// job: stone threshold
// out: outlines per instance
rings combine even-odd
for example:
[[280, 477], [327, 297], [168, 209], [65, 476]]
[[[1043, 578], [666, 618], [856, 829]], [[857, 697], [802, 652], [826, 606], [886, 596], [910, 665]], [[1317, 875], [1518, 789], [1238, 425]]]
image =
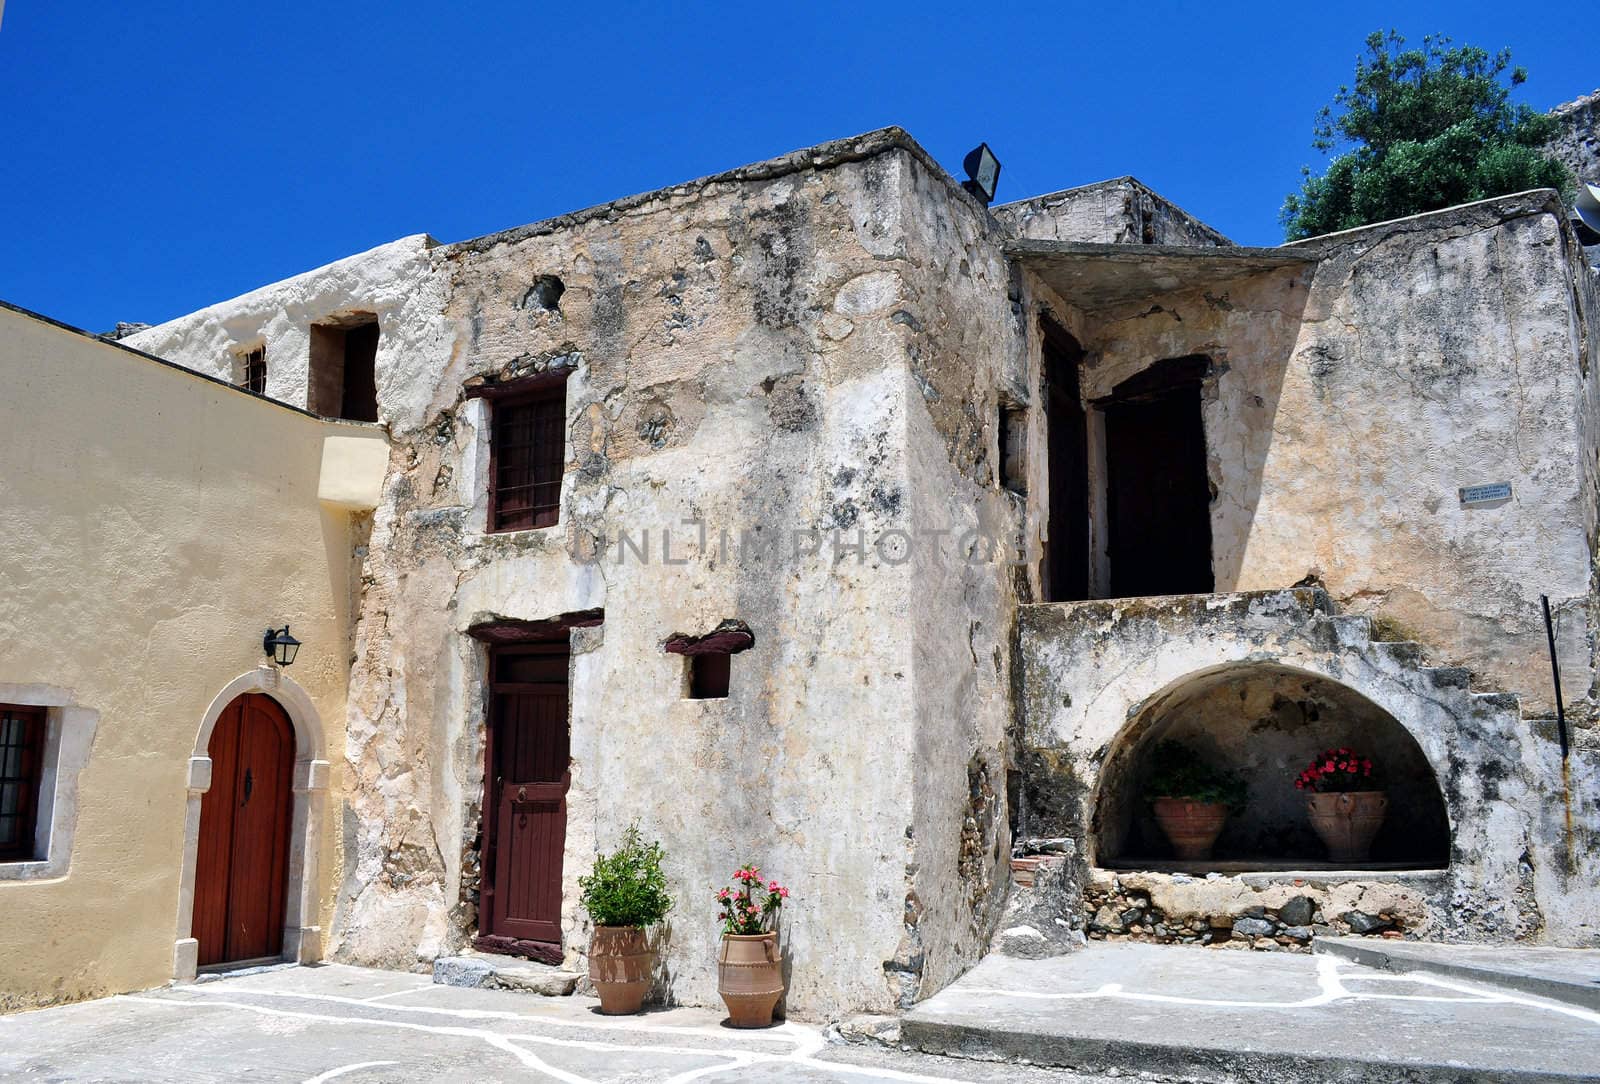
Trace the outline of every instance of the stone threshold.
[[517, 990], [543, 996], [562, 997], [572, 995], [582, 977], [578, 973], [512, 956], [473, 952], [464, 955], [436, 958], [433, 968], [433, 983], [466, 988]]

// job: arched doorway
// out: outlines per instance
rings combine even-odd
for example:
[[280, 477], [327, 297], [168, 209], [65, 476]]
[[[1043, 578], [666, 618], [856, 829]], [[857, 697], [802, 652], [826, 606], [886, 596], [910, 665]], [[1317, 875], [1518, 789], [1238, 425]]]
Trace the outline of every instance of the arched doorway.
[[207, 747], [213, 778], [200, 803], [199, 841], [196, 856], [192, 935], [198, 943], [198, 966], [278, 958], [282, 952], [289, 865], [289, 847], [294, 799], [292, 788], [296, 749], [294, 726], [278, 702], [261, 693], [246, 693], [231, 700], [218, 718]]
[[1284, 665], [1264, 662], [1222, 667], [1182, 681], [1144, 707], [1116, 740], [1099, 774], [1090, 833], [1092, 860], [1102, 867], [1130, 869], [1180, 868], [1144, 801], [1152, 752], [1169, 741], [1198, 759], [1234, 772], [1247, 787], [1246, 807], [1230, 817], [1207, 868], [1234, 871], [1321, 868], [1326, 856], [1304, 813], [1304, 795], [1293, 787], [1294, 777], [1320, 749], [1343, 746], [1359, 749], [1380, 766], [1378, 785], [1389, 797], [1390, 811], [1374, 845], [1370, 869], [1445, 869], [1450, 863], [1450, 822], [1438, 778], [1418, 742], [1390, 713], [1349, 686], [1317, 674]]

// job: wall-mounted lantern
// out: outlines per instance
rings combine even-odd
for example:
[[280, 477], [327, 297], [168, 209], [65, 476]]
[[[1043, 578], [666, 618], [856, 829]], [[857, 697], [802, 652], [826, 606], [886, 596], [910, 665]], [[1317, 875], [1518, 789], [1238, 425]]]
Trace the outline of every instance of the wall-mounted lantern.
[[281, 630], [267, 629], [263, 639], [263, 647], [265, 654], [282, 666], [291, 665], [294, 661], [301, 642], [291, 635], [287, 623]]

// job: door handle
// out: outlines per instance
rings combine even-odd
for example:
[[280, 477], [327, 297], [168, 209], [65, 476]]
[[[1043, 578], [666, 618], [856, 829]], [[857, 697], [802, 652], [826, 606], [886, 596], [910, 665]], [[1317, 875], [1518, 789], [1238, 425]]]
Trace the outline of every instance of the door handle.
[[517, 799], [518, 802], [526, 802], [527, 798], [527, 791], [525, 785], [518, 788]]
[[245, 774], [243, 784], [243, 797], [240, 806], [243, 807], [250, 799], [253, 789], [253, 779], [251, 771], [247, 768]]

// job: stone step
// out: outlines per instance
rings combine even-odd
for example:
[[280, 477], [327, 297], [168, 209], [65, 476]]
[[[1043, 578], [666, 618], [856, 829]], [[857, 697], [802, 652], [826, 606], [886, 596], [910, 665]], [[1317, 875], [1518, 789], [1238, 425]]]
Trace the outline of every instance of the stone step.
[[1413, 641], [1381, 641], [1372, 641], [1373, 647], [1402, 664], [1419, 665], [1423, 662], [1426, 652], [1423, 644]]
[[1600, 1011], [1600, 950], [1543, 947], [1462, 945], [1400, 941], [1376, 942], [1366, 938], [1316, 937], [1312, 952], [1337, 956], [1370, 968], [1393, 973], [1419, 972], [1499, 987]]
[[570, 996], [582, 977], [578, 973], [514, 957], [474, 953], [455, 957], [441, 957], [435, 960], [433, 970], [433, 983], [458, 987], [516, 990], [544, 996]]
[[1336, 958], [1136, 944], [1094, 944], [1072, 955], [1036, 961], [990, 956], [960, 980], [914, 1007], [902, 1018], [901, 1043], [926, 1052], [973, 1059], [1018, 1061], [1067, 1068], [1083, 1073], [1202, 1082], [1272, 1081], [1276, 1084], [1403, 1082], [1407, 1084], [1549, 1084], [1600, 1080], [1594, 1016], [1581, 1010], [1536, 998], [1512, 999], [1481, 983], [1450, 990], [1424, 985], [1423, 978], [1389, 975]]
[[1436, 687], [1470, 690], [1472, 681], [1472, 671], [1467, 667], [1446, 666], [1442, 667], [1423, 667], [1422, 671]]

